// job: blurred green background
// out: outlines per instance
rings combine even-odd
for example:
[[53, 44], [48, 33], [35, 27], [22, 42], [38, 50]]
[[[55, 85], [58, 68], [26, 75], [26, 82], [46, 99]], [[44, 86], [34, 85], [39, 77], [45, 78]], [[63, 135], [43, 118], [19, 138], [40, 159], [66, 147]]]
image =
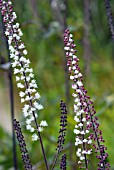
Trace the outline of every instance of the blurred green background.
[[[28, 51], [28, 57], [31, 61], [31, 67], [33, 67], [35, 75], [41, 96], [41, 102], [44, 106], [43, 110], [39, 112], [39, 120], [46, 119], [49, 125], [42, 134], [42, 136], [44, 143], [48, 162], [51, 166], [55, 151], [59, 127], [59, 119], [60, 113], [59, 104], [61, 99], [67, 101], [68, 111], [68, 129], [64, 152], [67, 154], [67, 158], [68, 170], [78, 170], [78, 166], [77, 164], [78, 160], [75, 155], [76, 147], [74, 146], [75, 138], [73, 131], [75, 124], [73, 119], [74, 115], [73, 110], [73, 101], [71, 87], [69, 91], [70, 95], [66, 94], [66, 80], [65, 75], [67, 74], [65, 70], [65, 57], [63, 47], [63, 30], [66, 24], [74, 36], [75, 42], [77, 46], [77, 55], [80, 60], [79, 64], [83, 74], [84, 74], [84, 83], [89, 94], [94, 102], [94, 104], [100, 124], [100, 129], [102, 130], [104, 139], [106, 140], [105, 144], [108, 149], [109, 156], [108, 160], [111, 165], [111, 169], [114, 169], [114, 153], [113, 149], [114, 145], [114, 70], [114, 41], [112, 41], [107, 19], [105, 7], [103, 0], [91, 0], [89, 6], [86, 5], [87, 1], [73, 0], [21, 0], [15, 0], [13, 3], [13, 8], [18, 17], [17, 22], [19, 22], [24, 35], [22, 38]], [[11, 120], [10, 112], [9, 85], [7, 72], [0, 69], [0, 170], [13, 170], [12, 147], [12, 141]], [[39, 142], [31, 142], [31, 134], [25, 129], [25, 121], [22, 114], [20, 100], [16, 86], [15, 77], [14, 79], [14, 91], [15, 113], [15, 117], [20, 121], [25, 138], [32, 164], [35, 166], [36, 170], [45, 170], [45, 167]], [[7, 50], [5, 45], [2, 27], [0, 26], [0, 58], [4, 57], [7, 62]], [[21, 160], [21, 155], [17, 144], [18, 164], [18, 169], [23, 170], [23, 164]], [[93, 154], [89, 168], [92, 169], [97, 169], [96, 166], [97, 160], [94, 159], [94, 154]], [[113, 14], [114, 17], [114, 1], [110, 0]], [[55, 170], [59, 169], [59, 161]], [[84, 45], [85, 39], [89, 45]], [[70, 88], [71, 86], [71, 82], [69, 82]], [[89, 10], [89, 13], [85, 10]]]

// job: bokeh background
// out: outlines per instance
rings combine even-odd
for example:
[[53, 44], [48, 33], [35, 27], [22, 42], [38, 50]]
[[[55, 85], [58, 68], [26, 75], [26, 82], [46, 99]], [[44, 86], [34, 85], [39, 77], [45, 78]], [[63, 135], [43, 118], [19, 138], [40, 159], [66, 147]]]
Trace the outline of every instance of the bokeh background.
[[[100, 124], [100, 129], [102, 130], [104, 139], [106, 140], [105, 145], [107, 146], [109, 155], [108, 161], [110, 162], [112, 170], [114, 169], [114, 100], [114, 41], [112, 40], [106, 13], [105, 4], [103, 0], [91, 0], [91, 3], [87, 0], [80, 1], [70, 0], [65, 1], [61, 0], [13, 0], [13, 8], [16, 12], [18, 17], [16, 22], [19, 22], [24, 35], [22, 38], [28, 51], [28, 57], [31, 61], [31, 67], [33, 67], [35, 75], [41, 96], [41, 102], [44, 106], [43, 110], [39, 112], [39, 120], [46, 119], [49, 125], [42, 134], [48, 162], [51, 166], [53, 160], [53, 156], [55, 152], [59, 127], [60, 107], [59, 109], [60, 100], [62, 99], [67, 102], [68, 112], [68, 128], [64, 152], [67, 154], [67, 158], [68, 170], [78, 170], [78, 166], [77, 164], [78, 160], [75, 155], [76, 149], [74, 144], [75, 140], [75, 136], [73, 133], [75, 123], [73, 119], [74, 115], [73, 108], [73, 102], [71, 86], [71, 82], [68, 81], [67, 72], [65, 65], [65, 57], [63, 47], [63, 31], [66, 26], [70, 29], [71, 33], [73, 33], [75, 42], [77, 46], [77, 55], [80, 60], [80, 67], [84, 76], [84, 83], [89, 94], [94, 102], [94, 104]], [[10, 109], [9, 87], [8, 72], [0, 67], [0, 170], [13, 170], [12, 134], [11, 116]], [[39, 142], [31, 142], [31, 134], [25, 129], [25, 121], [22, 114], [20, 100], [16, 86], [15, 78], [13, 76], [14, 100], [15, 116], [20, 122], [25, 138], [32, 164], [34, 165], [36, 170], [45, 170], [45, 167]], [[7, 50], [1, 22], [0, 23], [0, 60], [1, 64], [8, 61]], [[23, 165], [18, 145], [17, 148], [18, 169], [23, 170]], [[93, 153], [91, 160], [90, 169], [96, 169], [96, 161]], [[110, 0], [113, 17], [114, 15], [114, 1]], [[59, 161], [57, 165], [55, 169], [59, 169]]]

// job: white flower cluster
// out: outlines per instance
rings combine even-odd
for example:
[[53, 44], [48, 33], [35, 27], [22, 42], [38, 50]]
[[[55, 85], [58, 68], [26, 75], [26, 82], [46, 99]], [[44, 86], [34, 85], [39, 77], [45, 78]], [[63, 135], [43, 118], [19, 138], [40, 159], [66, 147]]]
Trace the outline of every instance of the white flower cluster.
[[66, 56], [68, 61], [67, 64], [70, 75], [70, 79], [73, 80], [72, 88], [74, 91], [75, 92], [71, 95], [74, 97], [74, 103], [75, 101], [74, 108], [74, 112], [77, 114], [74, 116], [74, 120], [75, 120], [77, 124], [75, 126], [74, 132], [76, 135], [75, 144], [76, 146], [81, 145], [82, 149], [80, 148], [79, 147], [76, 153], [80, 160], [81, 161], [86, 159], [84, 155], [90, 154], [92, 153], [92, 149], [90, 150], [85, 150], [86, 146], [87, 145], [92, 143], [92, 139], [91, 141], [89, 134], [90, 136], [90, 130], [86, 128], [87, 124], [86, 115], [89, 113], [84, 109], [87, 107], [87, 103], [85, 101], [85, 97], [84, 99], [85, 92], [83, 87], [82, 78], [82, 74], [80, 73], [80, 69], [78, 65], [78, 62], [79, 60], [75, 54], [76, 50], [73, 48], [76, 46], [73, 42], [73, 38], [72, 40], [73, 35], [69, 33], [68, 29], [65, 33], [64, 38], [65, 45], [64, 49], [66, 52]]
[[76, 153], [77, 156], [79, 157], [81, 161], [85, 159], [83, 155], [85, 154], [88, 155], [86, 154], [90, 155], [92, 153], [92, 149], [88, 150], [83, 150], [83, 152], [81, 148], [78, 148], [77, 152]]
[[[31, 132], [39, 131], [40, 133], [43, 129], [43, 127], [47, 126], [47, 125], [46, 121], [40, 121], [42, 122], [38, 125], [39, 127], [37, 130], [35, 127], [34, 122], [37, 117], [38, 117], [37, 112], [37, 110], [39, 110], [43, 109], [43, 106], [36, 101], [40, 99], [40, 95], [37, 91], [37, 87], [38, 89], [36, 82], [34, 78], [33, 69], [29, 67], [30, 61], [30, 60], [25, 57], [27, 55], [27, 51], [24, 44], [21, 40], [21, 37], [23, 34], [19, 26], [19, 23], [16, 23], [15, 20], [17, 18], [16, 13], [12, 11], [11, 4], [12, 4], [10, 0], [8, 2], [2, 1], [1, 9], [3, 17], [4, 22], [6, 27], [5, 35], [7, 36], [8, 40], [10, 55], [11, 60], [12, 58], [12, 64], [11, 62], [14, 72], [15, 76], [16, 74], [17, 87], [20, 88], [19, 97], [20, 95], [21, 101], [23, 104], [24, 102], [23, 112], [24, 116], [26, 119], [26, 128]], [[37, 140], [38, 138], [37, 132], [32, 135], [32, 140]]]

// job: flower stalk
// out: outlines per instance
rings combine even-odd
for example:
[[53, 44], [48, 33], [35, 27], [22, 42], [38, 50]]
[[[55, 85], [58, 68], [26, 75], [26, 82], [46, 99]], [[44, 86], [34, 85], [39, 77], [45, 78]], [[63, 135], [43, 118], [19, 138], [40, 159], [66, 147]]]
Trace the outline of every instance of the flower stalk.
[[110, 31], [111, 33], [112, 39], [114, 42], [114, 18], [112, 12], [110, 1], [111, 0], [105, 0], [105, 4], [107, 17], [108, 22]]
[[[99, 159], [98, 168], [99, 166], [98, 170], [104, 170], [108, 169], [110, 165], [106, 161], [106, 157], [107, 159], [108, 155], [109, 154], [105, 153], [106, 149], [106, 147], [102, 144], [101, 143], [105, 142], [102, 136], [102, 132], [99, 129], [98, 117], [96, 116], [95, 115], [96, 112], [94, 108], [93, 103], [90, 99], [90, 97], [88, 96], [83, 84], [83, 80], [82, 75], [80, 71], [81, 71], [78, 64], [79, 60], [77, 56], [74, 54], [77, 52], [74, 48], [77, 46], [74, 43], [72, 34], [70, 34], [69, 30], [66, 30], [64, 34], [64, 40], [65, 46], [64, 48], [66, 52], [67, 62], [68, 69], [70, 74], [70, 79], [73, 80], [72, 88], [74, 91], [75, 92], [71, 95], [74, 97], [74, 103], [75, 101], [74, 108], [74, 112], [76, 113], [76, 117], [75, 115], [74, 119], [77, 123], [75, 127], [74, 132], [76, 135], [76, 140], [75, 144], [76, 146], [81, 145], [81, 148], [78, 148], [77, 153], [78, 158], [79, 156], [80, 161], [78, 162], [80, 165], [85, 164], [85, 167], [80, 167], [85, 169], [88, 170], [88, 165], [89, 161], [86, 156], [92, 153], [92, 149], [88, 150], [88, 145], [92, 144], [93, 142], [93, 145], [97, 154], [96, 158], [98, 158]], [[92, 129], [92, 133], [91, 131]]]
[[64, 154], [61, 159], [60, 165], [60, 169], [62, 170], [66, 170], [67, 168], [67, 163], [66, 162], [67, 158], [66, 154]]
[[62, 101], [61, 100], [60, 107], [61, 111], [60, 122], [60, 128], [59, 132], [60, 136], [59, 134], [58, 139], [57, 144], [58, 142], [57, 149], [56, 147], [57, 152], [55, 156], [54, 162], [52, 168], [52, 170], [54, 170], [54, 168], [55, 166], [59, 155], [63, 149], [63, 145], [65, 141], [66, 130], [67, 120], [67, 112], [65, 103]]
[[15, 118], [14, 120], [13, 124], [14, 122], [14, 127], [18, 142], [19, 142], [20, 149], [22, 157], [23, 163], [24, 161], [24, 166], [26, 170], [33, 170], [33, 166], [31, 165], [30, 160], [27, 149], [26, 148], [26, 144], [24, 138], [24, 137], [21, 130], [20, 124]]
[[[47, 170], [48, 170], [48, 167], [45, 153], [41, 135], [40, 132], [43, 131], [43, 127], [47, 126], [47, 125], [46, 121], [41, 121], [38, 125], [37, 120], [37, 116], [38, 118], [37, 111], [43, 109], [43, 106], [36, 101], [40, 99], [40, 95], [37, 91], [37, 86], [36, 81], [34, 78], [33, 69], [29, 67], [30, 61], [30, 60], [25, 57], [27, 55], [27, 51], [24, 44], [21, 40], [21, 37], [23, 34], [20, 28], [19, 27], [19, 23], [16, 23], [15, 21], [17, 17], [15, 12], [13, 12], [12, 6], [12, 2], [9, 0], [8, 1], [8, 2], [1, 0], [0, 1], [0, 3], [1, 13], [3, 17], [3, 21], [5, 24], [6, 29], [5, 34], [7, 36], [8, 40], [9, 49], [10, 53], [10, 57], [12, 60], [12, 64], [11, 62], [14, 72], [15, 76], [16, 74], [17, 87], [21, 89], [20, 93], [19, 94], [21, 98], [21, 102], [25, 104], [23, 108], [23, 112], [24, 116], [26, 119], [26, 127], [30, 132], [34, 132], [34, 134], [32, 136], [32, 140], [34, 141], [38, 139], [39, 139], [41, 145], [42, 151], [43, 154], [46, 167]], [[35, 132], [36, 130], [36, 134]]]

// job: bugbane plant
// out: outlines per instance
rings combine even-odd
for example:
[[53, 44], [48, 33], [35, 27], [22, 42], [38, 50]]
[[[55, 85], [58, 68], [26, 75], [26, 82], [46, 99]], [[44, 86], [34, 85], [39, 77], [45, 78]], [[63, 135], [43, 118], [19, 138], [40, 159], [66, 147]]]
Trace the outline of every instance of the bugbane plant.
[[12, 2], [9, 0], [8, 1], [8, 2], [1, 0], [0, 1], [0, 3], [1, 13], [3, 17], [3, 21], [5, 25], [6, 31], [5, 29], [5, 34], [7, 37], [9, 46], [10, 56], [11, 60], [12, 58], [12, 65], [15, 76], [16, 76], [17, 86], [20, 90], [19, 95], [21, 99], [21, 103], [24, 103], [23, 112], [23, 114], [26, 119], [26, 128], [31, 132], [33, 132], [32, 139], [34, 141], [38, 139], [39, 137], [38, 132], [44, 131], [43, 130], [43, 128], [48, 125], [47, 124], [45, 120], [42, 121], [37, 124], [38, 111], [44, 108], [43, 107], [38, 101], [40, 99], [40, 95], [37, 91], [38, 87], [34, 78], [34, 75], [33, 70], [30, 66], [30, 60], [26, 58], [27, 52], [27, 51], [24, 44], [21, 39], [21, 37], [23, 34], [21, 30], [18, 22], [16, 22], [16, 17], [17, 19], [16, 13], [13, 11], [12, 6]]
[[83, 84], [83, 80], [82, 75], [80, 71], [81, 71], [78, 64], [79, 60], [77, 56], [74, 54], [77, 52], [74, 48], [77, 46], [74, 43], [72, 34], [70, 34], [69, 30], [66, 30], [64, 34], [64, 41], [65, 45], [64, 49], [66, 53], [67, 60], [67, 64], [70, 75], [70, 79], [74, 82], [72, 84], [72, 88], [75, 92], [71, 95], [74, 97], [74, 111], [76, 115], [74, 117], [75, 122], [76, 120], [76, 125], [74, 131], [76, 135], [75, 141], [76, 140], [75, 144], [77, 147], [77, 151], [76, 153], [79, 158], [80, 159], [78, 163], [80, 164], [81, 168], [86, 168], [84, 169], [88, 170], [88, 165], [89, 161], [87, 157], [92, 153], [92, 147], [88, 145], [94, 144], [93, 145], [97, 154], [95, 157], [99, 159], [98, 166], [98, 170], [108, 170], [110, 166], [107, 162], [106, 160], [108, 156], [109, 155], [105, 152], [107, 148], [105, 147], [103, 143], [105, 142], [102, 136], [102, 132], [99, 129], [98, 117], [94, 115], [96, 112], [94, 108], [93, 103], [90, 99], [90, 97], [88, 96]]

